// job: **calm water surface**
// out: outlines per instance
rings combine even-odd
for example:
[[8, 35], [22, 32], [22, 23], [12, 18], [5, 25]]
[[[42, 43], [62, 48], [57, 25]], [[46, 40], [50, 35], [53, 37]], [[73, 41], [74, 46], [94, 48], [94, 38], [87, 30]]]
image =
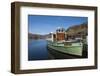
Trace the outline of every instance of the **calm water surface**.
[[[34, 60], [42, 60], [55, 59], [68, 59], [79, 58], [77, 57], [65, 54], [52, 50], [48, 50], [47, 47], [47, 41], [42, 39], [38, 40], [32, 40], [32, 39], [28, 41], [28, 59], [29, 61]], [[84, 58], [86, 58], [87, 55], [88, 54], [83, 54], [86, 55]]]
[[47, 41], [45, 40], [39, 39], [41, 40], [29, 40], [28, 45], [28, 60], [45, 60], [49, 58], [48, 55], [47, 45]]

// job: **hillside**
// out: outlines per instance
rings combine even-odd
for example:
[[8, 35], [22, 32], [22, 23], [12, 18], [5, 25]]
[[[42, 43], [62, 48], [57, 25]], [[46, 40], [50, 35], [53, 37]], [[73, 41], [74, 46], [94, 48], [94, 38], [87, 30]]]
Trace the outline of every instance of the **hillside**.
[[50, 35], [50, 34], [43, 35], [37, 34], [28, 33], [28, 38], [31, 39], [45, 39], [51, 36]]
[[71, 35], [79, 34], [82, 33], [87, 34], [88, 30], [88, 26], [87, 23], [84, 23], [79, 25], [75, 25], [71, 27], [70, 27], [66, 30], [66, 34]]
[[42, 35], [36, 34], [28, 33], [28, 38], [31, 39], [44, 39], [44, 36]]
[[[86, 37], [88, 30], [88, 28], [87, 23], [82, 23], [84, 24], [76, 25], [72, 26], [68, 28], [65, 32], [66, 34], [70, 36], [73, 35], [73, 36], [81, 34], [79, 35], [85, 35]], [[44, 39], [52, 37], [51, 36], [51, 34], [47, 34], [43, 35], [37, 34], [28, 33], [28, 38], [31, 39]]]

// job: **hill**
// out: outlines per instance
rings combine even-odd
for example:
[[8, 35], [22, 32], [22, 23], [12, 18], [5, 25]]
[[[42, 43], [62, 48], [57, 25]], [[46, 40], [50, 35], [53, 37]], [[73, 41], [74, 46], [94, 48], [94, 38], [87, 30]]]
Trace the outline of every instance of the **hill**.
[[87, 23], [84, 23], [79, 25], [75, 25], [71, 27], [70, 27], [66, 30], [66, 34], [70, 35], [83, 34], [87, 35], [88, 29]]

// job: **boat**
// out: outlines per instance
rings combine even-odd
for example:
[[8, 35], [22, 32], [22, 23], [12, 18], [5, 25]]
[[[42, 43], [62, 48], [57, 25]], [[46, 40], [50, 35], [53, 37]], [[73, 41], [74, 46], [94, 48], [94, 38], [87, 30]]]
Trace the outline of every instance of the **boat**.
[[[81, 58], [83, 57], [83, 49], [84, 45], [87, 46], [80, 40], [67, 40], [69, 41], [57, 42], [48, 42], [47, 48], [50, 50], [49, 52], [54, 55], [56, 55], [53, 53], [57, 52], [56, 53], [58, 52], [59, 53], [58, 57], [60, 54], [64, 54], [61, 56], [65, 55], [63, 56], [70, 55], [72, 58], [72, 55], [74, 59], [74, 57], [78, 58], [76, 57]], [[85, 55], [85, 57], [86, 57], [86, 56]]]

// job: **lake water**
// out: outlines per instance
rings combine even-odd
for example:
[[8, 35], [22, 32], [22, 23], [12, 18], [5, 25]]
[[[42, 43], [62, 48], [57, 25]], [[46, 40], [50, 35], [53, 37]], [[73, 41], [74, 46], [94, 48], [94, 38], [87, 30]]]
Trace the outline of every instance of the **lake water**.
[[29, 40], [28, 45], [28, 60], [45, 60], [49, 58], [48, 55], [47, 42], [46, 40], [41, 39], [39, 40]]
[[[42, 60], [55, 59], [71, 59], [76, 58], [78, 57], [67, 55], [68, 54], [64, 54], [60, 52], [48, 49], [47, 46], [47, 41], [42, 39], [36, 40], [30, 39], [28, 42], [28, 59], [29, 61], [34, 60]], [[86, 54], [84, 52], [84, 55], [86, 55], [86, 56], [83, 58], [87, 58], [86, 57], [87, 56], [87, 52]]]

